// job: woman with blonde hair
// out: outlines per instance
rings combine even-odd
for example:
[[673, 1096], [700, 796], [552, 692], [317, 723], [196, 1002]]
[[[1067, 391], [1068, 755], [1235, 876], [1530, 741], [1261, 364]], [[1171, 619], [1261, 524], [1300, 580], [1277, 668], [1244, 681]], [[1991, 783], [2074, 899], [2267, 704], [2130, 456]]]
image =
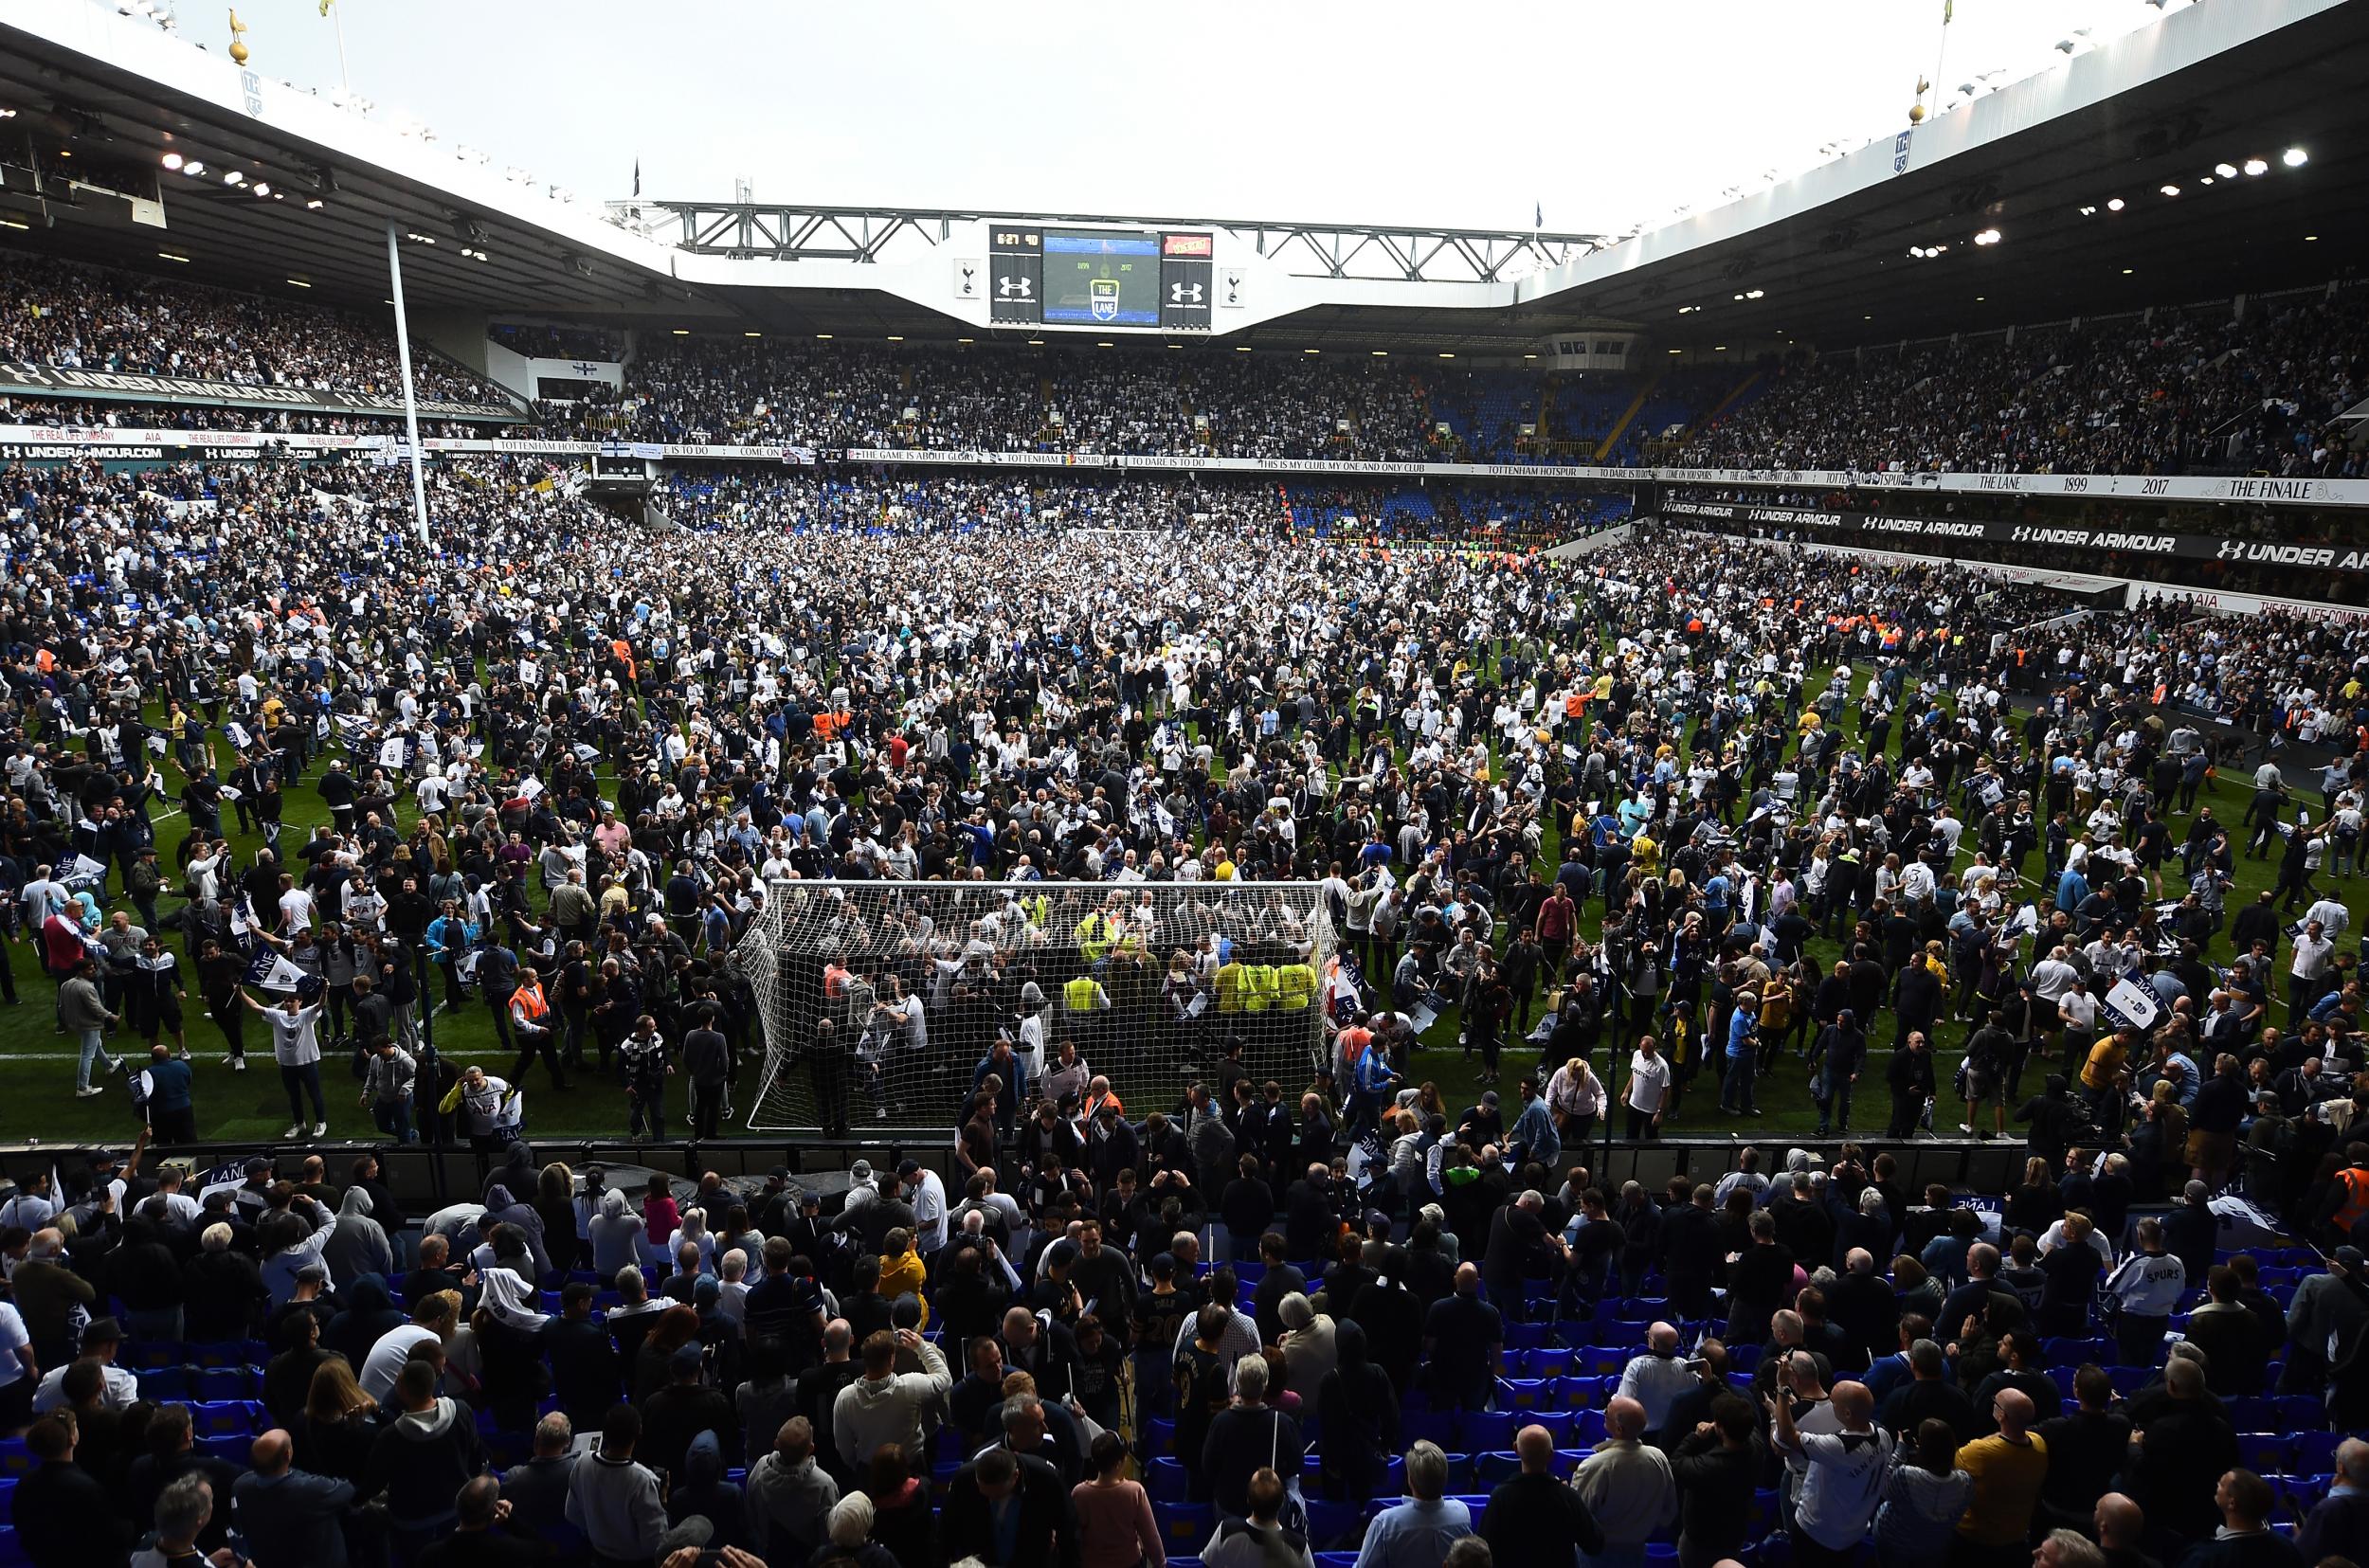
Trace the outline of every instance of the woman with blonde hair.
[[301, 1415], [291, 1433], [297, 1467], [312, 1473], [360, 1483], [380, 1424], [378, 1404], [361, 1387], [350, 1363], [339, 1357], [324, 1361], [313, 1374]]

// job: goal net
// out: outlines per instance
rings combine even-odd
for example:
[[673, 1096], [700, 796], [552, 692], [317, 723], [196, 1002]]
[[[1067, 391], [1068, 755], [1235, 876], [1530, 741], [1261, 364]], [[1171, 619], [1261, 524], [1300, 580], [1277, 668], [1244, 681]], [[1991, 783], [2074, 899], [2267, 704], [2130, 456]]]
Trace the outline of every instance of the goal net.
[[760, 998], [768, 1058], [748, 1125], [752, 1131], [952, 1127], [971, 1090], [973, 1070], [1002, 1037], [1021, 1055], [1032, 1101], [1071, 1042], [1089, 1075], [1106, 1077], [1131, 1119], [1176, 1105], [1184, 1088], [1239, 1038], [1253, 1082], [1277, 1079], [1294, 1099], [1325, 1057], [1327, 1007], [1351, 982], [1328, 969], [1338, 941], [1321, 887], [1312, 883], [843, 882], [778, 880], [736, 951]]

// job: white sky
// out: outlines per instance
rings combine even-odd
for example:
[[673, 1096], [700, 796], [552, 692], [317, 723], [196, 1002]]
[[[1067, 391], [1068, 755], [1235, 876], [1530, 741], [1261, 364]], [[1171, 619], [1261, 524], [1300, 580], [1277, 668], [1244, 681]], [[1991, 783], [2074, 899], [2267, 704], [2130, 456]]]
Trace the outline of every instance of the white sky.
[[[417, 117], [447, 147], [467, 144], [593, 201], [627, 196], [637, 154], [647, 198], [726, 199], [744, 174], [759, 200], [1184, 218], [1251, 218], [1522, 229], [1541, 207], [1548, 229], [1615, 232], [1720, 205], [1722, 189], [1815, 166], [1820, 143], [1887, 137], [1903, 125], [1919, 76], [1934, 76], [1943, 0], [1371, 0], [1161, 5], [1143, 0], [339, 0], [352, 88], [374, 102], [373, 119]], [[1958, 0], [1930, 108], [1979, 72], [2004, 68], [2001, 82], [2065, 63], [2053, 45], [2084, 26], [2099, 43], [2160, 17], [2144, 0]], [[335, 29], [309, 0], [241, 0], [255, 64], [266, 77], [331, 89], [340, 79]], [[183, 31], [219, 50], [220, 19], [189, 6]]]

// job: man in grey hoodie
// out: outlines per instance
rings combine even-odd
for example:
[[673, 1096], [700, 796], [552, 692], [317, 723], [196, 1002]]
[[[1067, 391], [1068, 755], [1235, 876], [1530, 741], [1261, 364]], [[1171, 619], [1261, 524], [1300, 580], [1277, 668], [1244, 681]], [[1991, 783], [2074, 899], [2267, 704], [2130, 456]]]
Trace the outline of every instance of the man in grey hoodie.
[[330, 1237], [320, 1251], [334, 1288], [342, 1292], [362, 1275], [391, 1276], [395, 1258], [385, 1232], [372, 1217], [373, 1202], [368, 1192], [358, 1185], [349, 1186], [342, 1195]]
[[816, 1443], [812, 1425], [805, 1416], [792, 1416], [779, 1427], [772, 1449], [748, 1472], [746, 1485], [748, 1500], [747, 1521], [751, 1551], [768, 1561], [804, 1562], [825, 1539], [827, 1516], [841, 1495], [837, 1481], [815, 1463]]
[[[867, 1337], [860, 1347], [865, 1375], [841, 1391], [833, 1403], [833, 1432], [840, 1452], [852, 1470], [860, 1472], [881, 1443], [895, 1442], [908, 1455], [926, 1455], [922, 1418], [925, 1408], [944, 1402], [953, 1385], [949, 1368], [938, 1349], [914, 1331], [880, 1329]], [[899, 1347], [919, 1357], [923, 1371], [900, 1374], [895, 1371]]]
[[620, 1403], [604, 1418], [601, 1447], [588, 1459], [580, 1459], [571, 1473], [566, 1510], [567, 1521], [585, 1533], [597, 1564], [647, 1564], [654, 1560], [666, 1529], [666, 1516], [656, 1474], [634, 1459], [641, 1433], [641, 1419], [632, 1406]]

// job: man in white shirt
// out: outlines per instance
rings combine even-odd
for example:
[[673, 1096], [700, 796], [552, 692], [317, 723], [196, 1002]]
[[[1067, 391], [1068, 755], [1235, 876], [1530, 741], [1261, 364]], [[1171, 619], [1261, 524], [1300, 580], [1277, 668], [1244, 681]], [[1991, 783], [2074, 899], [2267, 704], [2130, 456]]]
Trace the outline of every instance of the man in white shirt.
[[[123, 1337], [120, 1325], [113, 1316], [93, 1320], [83, 1331], [78, 1358], [97, 1361], [101, 1376], [100, 1401], [104, 1409], [120, 1411], [136, 1401], [140, 1396], [135, 1374], [115, 1364], [115, 1356]], [[52, 1368], [44, 1375], [32, 1396], [32, 1412], [43, 1415], [67, 1403], [63, 1386], [65, 1375], [74, 1363], [70, 1361]]]
[[2309, 920], [2293, 940], [2288, 994], [2290, 1028], [2299, 1028], [2303, 1018], [2327, 988], [2325, 977], [2335, 946], [2318, 920]]
[[899, 1166], [899, 1177], [915, 1216], [915, 1247], [925, 1258], [934, 1256], [949, 1240], [949, 1207], [943, 1183], [937, 1173], [922, 1165], [918, 1161], [908, 1159]]
[[1659, 1433], [1672, 1402], [1699, 1385], [1700, 1380], [1678, 1354], [1679, 1335], [1675, 1326], [1657, 1321], [1649, 1327], [1647, 1351], [1632, 1359], [1623, 1370], [1617, 1396], [1636, 1399], [1645, 1412], [1644, 1431], [1649, 1434]]
[[301, 1094], [308, 1090], [314, 1111], [313, 1138], [326, 1137], [328, 1130], [324, 1095], [319, 1072], [320, 1052], [315, 1027], [321, 1010], [319, 1002], [304, 1007], [293, 992], [276, 1006], [265, 1006], [242, 987], [238, 993], [246, 1006], [258, 1013], [272, 1030], [275, 1055], [290, 1103], [292, 1122], [281, 1137], [295, 1140], [305, 1133]]

